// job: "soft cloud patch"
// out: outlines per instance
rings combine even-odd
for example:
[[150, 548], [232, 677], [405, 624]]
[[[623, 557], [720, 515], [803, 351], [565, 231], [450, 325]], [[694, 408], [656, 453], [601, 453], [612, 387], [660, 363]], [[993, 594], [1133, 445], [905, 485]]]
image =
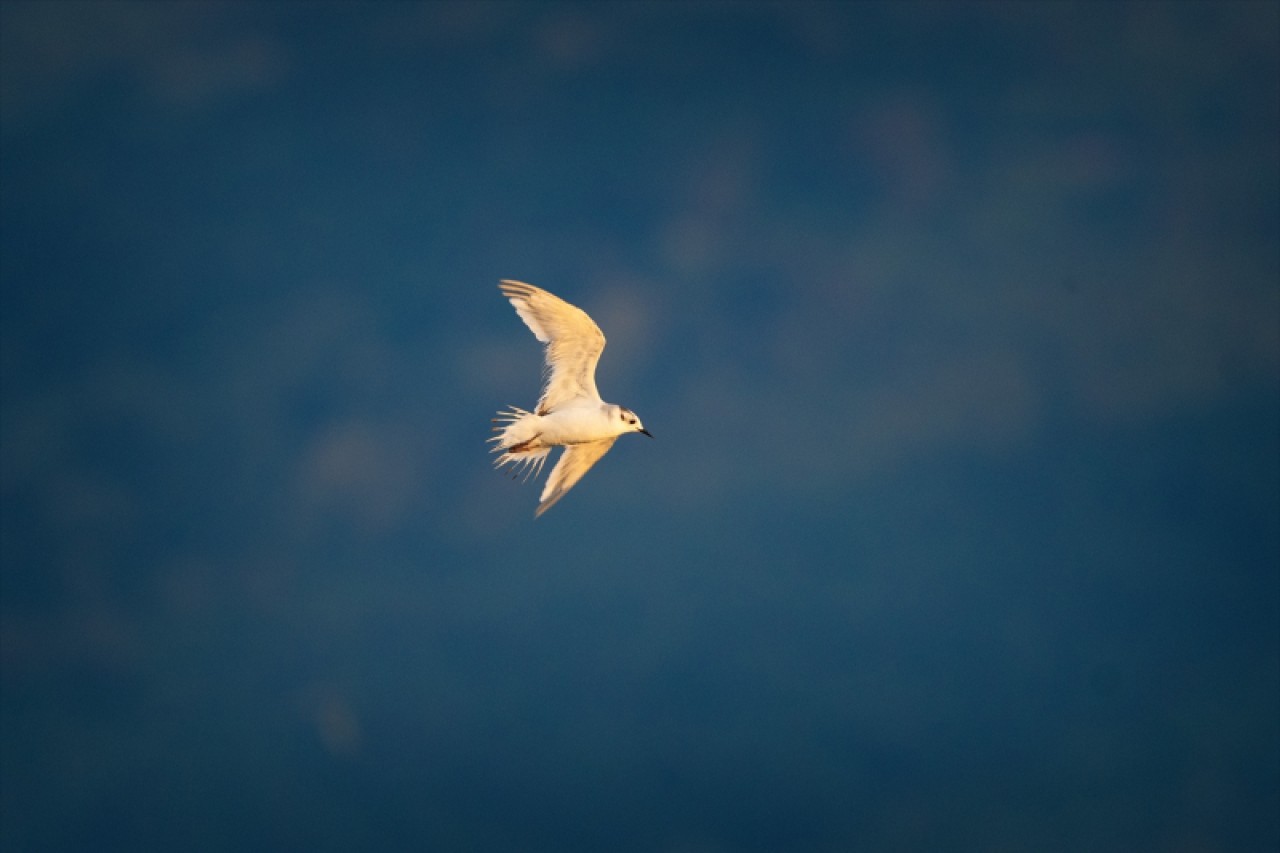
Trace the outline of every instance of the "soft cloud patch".
[[60, 107], [72, 93], [116, 76], [137, 84], [140, 89], [164, 104], [199, 108], [236, 94], [264, 89], [279, 83], [291, 65], [285, 47], [264, 28], [243, 28], [239, 3], [176, 2], [168, 3], [79, 0], [51, 3], [5, 2], [0, 10], [0, 113], [8, 125], [24, 117]]

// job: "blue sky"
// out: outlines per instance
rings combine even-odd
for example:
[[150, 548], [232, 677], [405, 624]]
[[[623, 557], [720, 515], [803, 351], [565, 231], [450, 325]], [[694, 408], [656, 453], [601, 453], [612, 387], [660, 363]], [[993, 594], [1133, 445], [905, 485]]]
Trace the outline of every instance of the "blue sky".
[[[1280, 838], [1280, 204], [1280, 14], [1271, 3], [33, 3], [0, 1], [0, 836], [6, 849], [80, 849], [103, 840], [136, 849], [878, 850], [1262, 849]], [[588, 309], [609, 336], [598, 379], [605, 398], [637, 410], [656, 440], [623, 440], [551, 513], [532, 521], [540, 484], [514, 484], [492, 470], [484, 441], [495, 410], [536, 400], [539, 347], [495, 288], [500, 277], [528, 280]]]

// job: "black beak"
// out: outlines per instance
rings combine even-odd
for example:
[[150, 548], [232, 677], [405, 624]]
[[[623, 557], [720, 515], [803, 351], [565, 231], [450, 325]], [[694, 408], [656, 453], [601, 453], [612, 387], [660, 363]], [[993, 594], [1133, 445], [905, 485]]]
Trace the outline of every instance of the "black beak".
[[649, 437], [653, 438], [652, 434], [646, 429], [642, 428], [637, 431]]

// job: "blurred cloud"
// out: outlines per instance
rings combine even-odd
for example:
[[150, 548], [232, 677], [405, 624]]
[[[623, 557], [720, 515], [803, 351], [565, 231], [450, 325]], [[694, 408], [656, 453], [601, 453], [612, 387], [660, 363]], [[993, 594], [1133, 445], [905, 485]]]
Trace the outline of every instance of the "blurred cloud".
[[359, 718], [351, 705], [349, 697], [332, 685], [314, 687], [304, 704], [313, 717], [316, 733], [329, 753], [338, 757], [350, 759], [358, 757], [363, 743], [362, 729]]
[[3, 36], [0, 40], [0, 112], [8, 129], [35, 110], [49, 110], [72, 102], [85, 82], [122, 83], [172, 107], [204, 107], [226, 98], [274, 87], [288, 71], [289, 60], [283, 43], [268, 35], [266, 27], [244, 27], [249, 21], [246, 8], [234, 3], [182, 0], [161, 4], [132, 0], [108, 3], [74, 0], [54, 4], [16, 0], [5, 4]]
[[421, 464], [421, 447], [427, 438], [402, 425], [384, 425], [361, 422], [347, 422], [329, 426], [311, 440], [299, 459], [294, 507], [310, 525], [321, 526], [333, 518], [354, 521], [359, 528], [375, 533], [391, 531], [404, 521], [417, 496], [421, 484], [428, 481]]

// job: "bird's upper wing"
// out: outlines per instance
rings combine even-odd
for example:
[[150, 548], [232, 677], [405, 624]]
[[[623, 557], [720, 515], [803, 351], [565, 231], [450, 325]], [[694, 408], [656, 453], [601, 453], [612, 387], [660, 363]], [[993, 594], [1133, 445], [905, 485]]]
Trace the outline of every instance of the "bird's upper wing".
[[578, 397], [586, 397], [600, 402], [595, 380], [595, 370], [606, 341], [600, 329], [584, 311], [539, 288], [518, 281], [502, 280], [498, 288], [511, 302], [518, 314], [539, 340], [545, 344], [546, 374], [543, 390], [536, 408], [537, 414], [542, 414]]
[[603, 455], [607, 453], [616, 440], [616, 436], [592, 442], [570, 445], [566, 447], [549, 476], [540, 498], [540, 502], [535, 514], [535, 518], [541, 515], [567, 493]]

